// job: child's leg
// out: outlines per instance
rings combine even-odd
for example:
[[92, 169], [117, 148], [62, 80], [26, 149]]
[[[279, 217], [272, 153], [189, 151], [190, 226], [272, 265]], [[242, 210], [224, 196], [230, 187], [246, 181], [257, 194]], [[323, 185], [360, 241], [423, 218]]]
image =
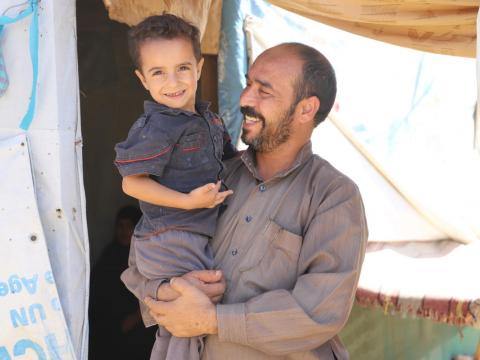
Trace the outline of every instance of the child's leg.
[[133, 244], [135, 246], [136, 262], [139, 272], [149, 279], [169, 279], [176, 276], [180, 276], [193, 270], [213, 269], [213, 257], [209, 242], [210, 237], [184, 231], [170, 230], [153, 236], [139, 236], [135, 233]]
[[[151, 237], [135, 237], [132, 244], [135, 248], [137, 266], [140, 272], [149, 279], [168, 279], [175, 276], [179, 276], [194, 270], [213, 269], [213, 257], [208, 237], [183, 231], [168, 231]], [[200, 349], [203, 348], [202, 337], [184, 338], [168, 337], [168, 333], [165, 329], [159, 328], [154, 346], [152, 351], [151, 360], [200, 360]]]

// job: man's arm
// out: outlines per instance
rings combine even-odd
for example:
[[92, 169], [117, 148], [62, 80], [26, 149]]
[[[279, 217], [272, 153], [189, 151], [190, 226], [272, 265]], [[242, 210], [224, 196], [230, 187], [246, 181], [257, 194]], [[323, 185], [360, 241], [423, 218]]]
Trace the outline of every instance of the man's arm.
[[[174, 306], [178, 299], [165, 308], [164, 303], [152, 302], [147, 303], [154, 313], [156, 320], [161, 324], [168, 324], [167, 328], [175, 335], [194, 336], [200, 331], [217, 332], [220, 340], [242, 344], [273, 355], [283, 355], [317, 348], [337, 334], [345, 324], [351, 309], [363, 259], [367, 237], [367, 230], [363, 207], [359, 192], [353, 183], [349, 182], [338, 187], [330, 195], [322, 207], [318, 209], [306, 230], [300, 255], [298, 272], [299, 276], [293, 290], [275, 290], [266, 292], [243, 303], [233, 304], [220, 304], [216, 306], [216, 317], [211, 316], [212, 306], [206, 306], [204, 298], [195, 303], [199, 296], [190, 296], [189, 304], [182, 303], [182, 308], [189, 312], [182, 315], [183, 318], [200, 316], [199, 308], [206, 323], [200, 328], [194, 328], [190, 334], [182, 325], [180, 321], [175, 321], [176, 310]], [[163, 314], [159, 316], [155, 312]]]
[[[130, 292], [132, 292], [140, 301], [140, 307], [142, 311], [142, 316], [146, 326], [151, 326], [157, 324], [153, 317], [149, 315], [145, 307], [143, 300], [148, 297], [164, 301], [171, 301], [178, 297], [179, 293], [171, 288], [169, 282], [164, 279], [147, 280], [138, 270], [135, 260], [135, 248], [131, 246], [128, 262], [129, 266], [121, 275], [121, 279]], [[192, 286], [199, 289], [203, 293], [214, 303], [220, 301], [225, 291], [226, 285], [222, 271], [208, 270], [199, 270], [188, 273], [182, 276]]]

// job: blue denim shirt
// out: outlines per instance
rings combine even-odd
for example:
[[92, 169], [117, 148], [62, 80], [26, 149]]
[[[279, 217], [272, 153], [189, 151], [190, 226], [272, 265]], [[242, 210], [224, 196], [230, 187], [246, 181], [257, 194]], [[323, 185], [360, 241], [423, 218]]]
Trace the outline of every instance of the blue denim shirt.
[[[201, 102], [196, 105], [198, 114], [180, 109], [175, 109], [147, 100], [144, 104], [144, 113], [131, 127], [127, 139], [115, 146], [116, 155], [115, 164], [122, 176], [138, 174], [149, 174], [152, 179], [165, 186], [180, 192], [187, 193], [196, 188], [210, 182], [215, 182], [222, 179], [224, 167], [222, 161], [235, 156], [236, 150], [231, 141], [222, 119], [208, 109], [208, 103]], [[135, 236], [140, 237], [151, 236], [169, 229], [184, 230], [212, 236], [215, 230], [218, 208], [187, 210], [159, 206], [140, 201], [140, 207], [144, 215], [135, 229]]]

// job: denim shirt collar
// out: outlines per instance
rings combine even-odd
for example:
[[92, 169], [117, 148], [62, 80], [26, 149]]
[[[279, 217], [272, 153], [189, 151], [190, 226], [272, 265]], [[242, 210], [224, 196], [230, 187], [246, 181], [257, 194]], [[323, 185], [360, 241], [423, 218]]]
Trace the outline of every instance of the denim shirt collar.
[[[281, 178], [285, 177], [300, 166], [310, 159], [313, 154], [312, 149], [312, 145], [311, 141], [308, 141], [297, 154], [296, 158], [290, 167], [282, 171], [277, 174], [271, 179], [269, 181], [277, 178]], [[247, 150], [242, 153], [241, 159], [247, 168], [252, 174], [255, 178], [261, 181], [264, 181], [258, 173], [256, 166], [256, 161], [255, 150], [250, 146]]]
[[[149, 115], [154, 112], [158, 113], [158, 112], [169, 115], [174, 115], [174, 116], [182, 114], [189, 116], [193, 116], [197, 115], [196, 113], [182, 109], [171, 108], [162, 104], [153, 101], [147, 100], [144, 103], [144, 110], [145, 114]], [[195, 104], [195, 106], [200, 115], [204, 116], [204, 114], [209, 108], [211, 102], [200, 101]]]

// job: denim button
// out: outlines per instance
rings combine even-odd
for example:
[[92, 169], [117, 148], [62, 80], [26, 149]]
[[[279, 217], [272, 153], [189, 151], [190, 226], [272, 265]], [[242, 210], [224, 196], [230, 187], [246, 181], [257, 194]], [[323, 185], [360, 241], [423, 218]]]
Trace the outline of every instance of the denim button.
[[233, 249], [231, 252], [232, 256], [233, 256], [237, 255], [238, 251], [237, 249]]
[[263, 184], [262, 183], [259, 187], [260, 192], [264, 192], [266, 190], [266, 186]]
[[245, 219], [247, 223], [251, 222], [253, 218], [252, 216], [248, 215]]

